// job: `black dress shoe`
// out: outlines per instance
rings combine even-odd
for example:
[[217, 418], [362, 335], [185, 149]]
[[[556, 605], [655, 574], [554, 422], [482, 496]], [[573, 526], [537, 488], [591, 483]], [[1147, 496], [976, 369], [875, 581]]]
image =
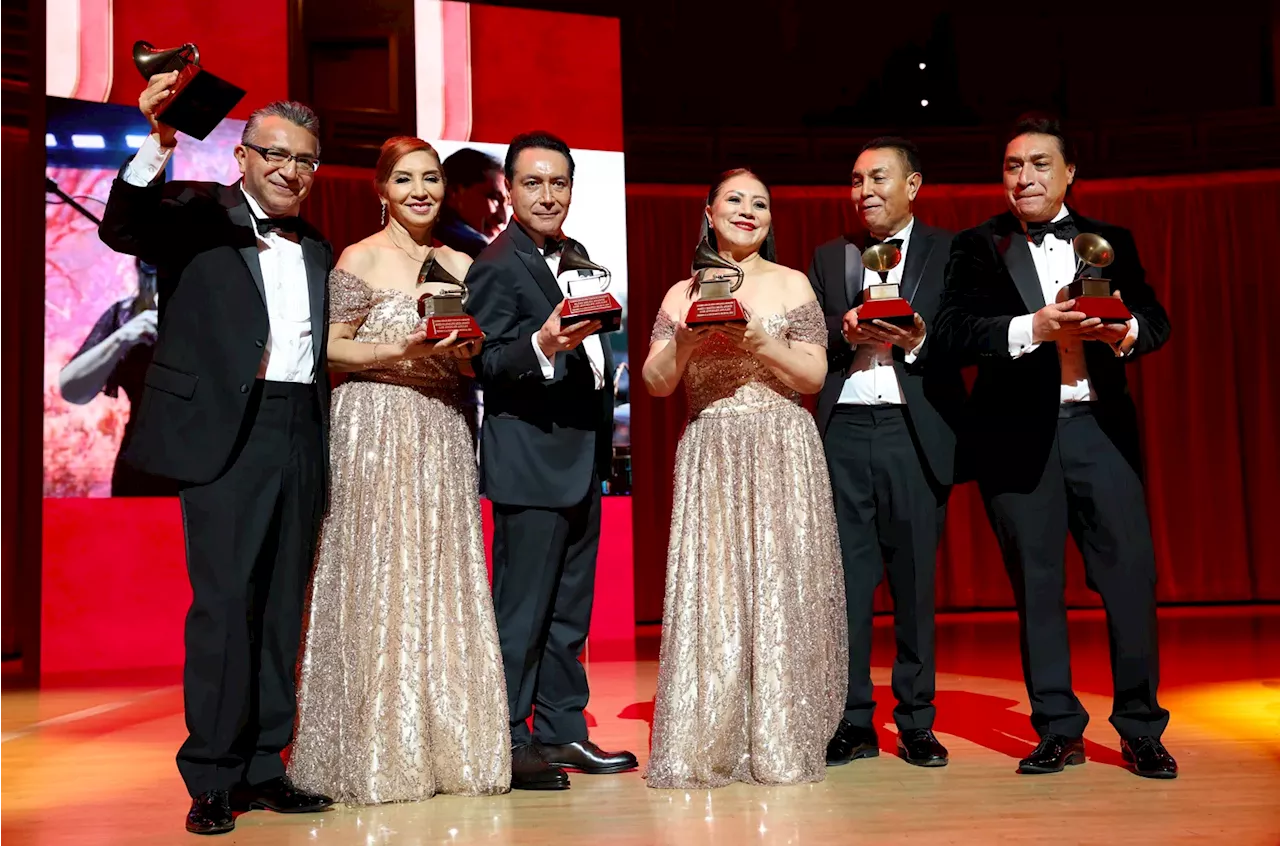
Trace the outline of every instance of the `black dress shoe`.
[[834, 736], [828, 743], [826, 754], [826, 762], [828, 766], [841, 766], [853, 760], [879, 756], [878, 738], [874, 729], [854, 726], [845, 719], [841, 719]]
[[1123, 759], [1132, 765], [1134, 773], [1142, 777], [1160, 779], [1172, 779], [1177, 777], [1178, 769], [1176, 761], [1168, 752], [1158, 738], [1147, 736], [1127, 740], [1121, 739], [1121, 751]]
[[296, 787], [287, 775], [275, 778], [257, 785], [241, 787], [237, 792], [237, 803], [243, 803], [248, 809], [265, 809], [280, 813], [305, 813], [321, 811], [330, 807], [334, 803], [331, 798], [322, 794], [306, 791]]
[[540, 744], [540, 750], [543, 757], [550, 765], [587, 774], [614, 774], [638, 768], [638, 761], [632, 753], [625, 751], [611, 753], [603, 751], [594, 743], [588, 739], [557, 745]]
[[567, 790], [570, 785], [568, 776], [562, 768], [548, 764], [536, 744], [526, 744], [512, 748], [512, 778], [511, 787], [515, 790]]
[[1022, 774], [1044, 774], [1062, 772], [1065, 766], [1083, 764], [1086, 760], [1082, 738], [1071, 738], [1051, 733], [1043, 736], [1035, 750], [1020, 762], [1018, 772]]
[[208, 835], [225, 833], [233, 830], [235, 825], [234, 819], [230, 805], [230, 795], [228, 790], [211, 790], [198, 795], [193, 800], [186, 819], [186, 830], [191, 833]]
[[912, 765], [924, 767], [940, 767], [948, 765], [948, 751], [937, 739], [931, 729], [911, 729], [899, 732], [897, 747], [899, 756]]

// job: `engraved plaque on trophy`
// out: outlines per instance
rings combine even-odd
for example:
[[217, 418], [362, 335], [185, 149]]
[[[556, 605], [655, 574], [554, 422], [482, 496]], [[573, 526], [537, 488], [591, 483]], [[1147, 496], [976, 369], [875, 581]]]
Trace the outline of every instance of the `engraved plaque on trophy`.
[[1113, 296], [1111, 281], [1107, 278], [1083, 276], [1086, 267], [1104, 268], [1113, 263], [1115, 256], [1114, 249], [1103, 237], [1095, 233], [1080, 233], [1073, 240], [1073, 247], [1078, 260], [1074, 281], [1067, 287], [1067, 298], [1076, 299], [1075, 310], [1084, 313], [1089, 318], [1098, 318], [1104, 323], [1127, 323], [1133, 315], [1120, 299]]
[[902, 254], [898, 245], [890, 243], [880, 243], [869, 247], [862, 252], [862, 263], [865, 268], [879, 274], [882, 283], [866, 286], [861, 305], [858, 310], [858, 323], [880, 320], [895, 326], [906, 327], [914, 325], [914, 311], [910, 303], [900, 296], [900, 284], [887, 282], [888, 273], [901, 262]]
[[146, 81], [158, 74], [178, 71], [178, 78], [170, 89], [170, 94], [154, 108], [156, 119], [194, 138], [204, 139], [231, 111], [245, 95], [245, 91], [203, 69], [200, 64], [200, 54], [195, 44], [188, 43], [176, 48], [156, 49], [148, 42], [139, 40], [133, 46], [133, 57], [135, 65]]
[[[563, 325], [593, 320], [601, 322], [601, 327], [596, 334], [610, 333], [621, 330], [622, 306], [607, 290], [611, 281], [611, 274], [607, 268], [589, 260], [573, 239], [566, 239], [558, 266], [557, 275], [573, 272], [568, 282], [569, 296], [565, 299], [560, 318]], [[584, 295], [575, 295], [574, 286], [575, 281], [592, 283], [599, 288], [596, 292]], [[595, 275], [583, 277], [579, 271], [586, 271]]]
[[733, 295], [741, 286], [745, 277], [743, 269], [733, 262], [721, 256], [704, 237], [697, 246], [692, 266], [692, 273], [699, 287], [699, 298], [691, 305], [684, 322], [689, 325], [742, 322], [747, 322], [746, 314], [741, 304]]
[[463, 310], [469, 293], [465, 283], [455, 278], [436, 261], [433, 250], [423, 264], [418, 276], [418, 286], [428, 283], [437, 283], [455, 287], [456, 291], [422, 294], [418, 300], [418, 312], [425, 322], [426, 340], [439, 342], [456, 331], [460, 341], [482, 338], [483, 334], [475, 320]]

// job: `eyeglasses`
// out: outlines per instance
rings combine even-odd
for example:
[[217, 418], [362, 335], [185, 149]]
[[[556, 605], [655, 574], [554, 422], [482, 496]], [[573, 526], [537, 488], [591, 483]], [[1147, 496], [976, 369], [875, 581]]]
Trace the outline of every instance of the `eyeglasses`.
[[284, 167], [290, 160], [294, 161], [299, 172], [310, 173], [317, 171], [320, 165], [320, 160], [314, 157], [289, 153], [285, 151], [272, 148], [265, 148], [254, 144], [245, 143], [241, 145], [259, 153], [267, 163], [277, 167]]

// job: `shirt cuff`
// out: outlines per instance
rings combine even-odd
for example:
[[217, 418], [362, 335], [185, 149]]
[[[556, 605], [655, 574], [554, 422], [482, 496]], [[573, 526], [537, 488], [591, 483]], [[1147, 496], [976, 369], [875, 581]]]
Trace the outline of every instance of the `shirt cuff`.
[[925, 336], [918, 345], [905, 354], [904, 360], [906, 364], [913, 364], [916, 360], [927, 338], [927, 332]]
[[1124, 339], [1117, 344], [1113, 345], [1113, 349], [1118, 357], [1124, 357], [1131, 354], [1136, 345], [1139, 329], [1139, 324], [1136, 317], [1131, 317], [1128, 323], [1128, 331]]
[[1011, 358], [1016, 359], [1035, 350], [1040, 345], [1033, 342], [1033, 328], [1034, 314], [1026, 314], [1012, 318], [1009, 326], [1008, 339], [1009, 353]]
[[554, 365], [543, 352], [537, 342], [537, 332], [531, 337], [531, 341], [535, 355], [540, 365], [542, 373], [544, 379], [552, 379], [554, 376]]
[[137, 187], [148, 187], [165, 168], [174, 148], [161, 146], [156, 135], [152, 134], [146, 138], [126, 168], [123, 176], [124, 182]]

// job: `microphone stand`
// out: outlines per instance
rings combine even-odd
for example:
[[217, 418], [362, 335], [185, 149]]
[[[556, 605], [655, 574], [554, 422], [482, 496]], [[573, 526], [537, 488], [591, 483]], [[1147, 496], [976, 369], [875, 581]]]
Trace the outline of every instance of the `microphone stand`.
[[55, 181], [46, 175], [46, 192], [55, 194], [66, 204], [70, 205], [74, 209], [89, 219], [96, 225], [101, 225], [101, 220], [89, 211], [73, 198], [61, 190]]

